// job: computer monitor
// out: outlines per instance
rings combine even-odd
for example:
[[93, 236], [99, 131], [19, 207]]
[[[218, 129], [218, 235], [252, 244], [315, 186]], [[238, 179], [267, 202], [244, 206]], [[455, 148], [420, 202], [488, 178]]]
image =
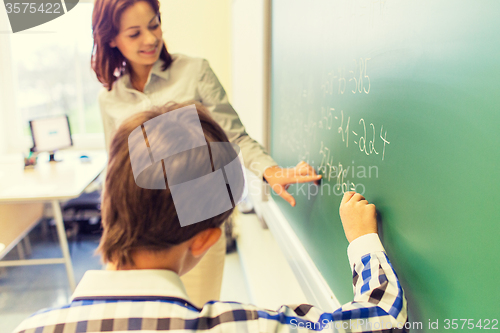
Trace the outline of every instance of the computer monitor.
[[67, 115], [62, 115], [60, 116], [56, 116], [31, 120], [29, 122], [34, 145], [32, 149], [33, 152], [50, 152], [50, 162], [55, 161], [54, 156], [54, 151], [69, 147], [73, 145], [69, 121]]

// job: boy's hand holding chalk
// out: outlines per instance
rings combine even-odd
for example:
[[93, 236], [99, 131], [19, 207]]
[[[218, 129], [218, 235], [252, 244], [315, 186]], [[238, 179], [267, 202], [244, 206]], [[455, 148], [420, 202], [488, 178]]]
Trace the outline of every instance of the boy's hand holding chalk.
[[374, 204], [369, 204], [367, 200], [360, 194], [355, 192], [346, 192], [344, 195], [340, 205], [339, 211], [346, 237], [349, 242], [350, 243], [357, 238], [364, 235], [378, 232], [376, 217], [376, 209]]

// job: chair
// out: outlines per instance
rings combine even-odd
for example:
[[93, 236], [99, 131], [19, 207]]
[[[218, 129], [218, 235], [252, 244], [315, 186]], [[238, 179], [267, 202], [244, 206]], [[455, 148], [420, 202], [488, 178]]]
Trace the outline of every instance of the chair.
[[101, 232], [101, 190], [96, 190], [92, 192], [82, 193], [79, 197], [70, 200], [65, 203], [62, 208], [63, 214], [63, 219], [66, 225], [72, 229], [72, 234], [77, 243], [81, 240], [81, 234], [95, 234]]

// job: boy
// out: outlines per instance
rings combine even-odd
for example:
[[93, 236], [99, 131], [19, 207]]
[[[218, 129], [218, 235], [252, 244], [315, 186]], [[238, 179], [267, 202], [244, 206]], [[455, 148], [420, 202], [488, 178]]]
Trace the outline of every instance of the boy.
[[[15, 332], [58, 332], [62, 333], [124, 331], [150, 332], [163, 330], [225, 332], [293, 332], [311, 331], [344, 332], [402, 332], [407, 319], [406, 303], [401, 286], [378, 238], [375, 206], [369, 203], [359, 194], [351, 192], [345, 193], [340, 206], [340, 214], [346, 236], [350, 244], [348, 250], [355, 292], [354, 301], [344, 305], [333, 313], [325, 313], [311, 305], [282, 306], [276, 312], [238, 303], [213, 301], [207, 303], [200, 309], [193, 305], [186, 294], [180, 276], [192, 269], [217, 241], [222, 233], [220, 226], [231, 213], [232, 209], [199, 222], [181, 227], [175, 201], [168, 185], [162, 190], [145, 189], [137, 185], [133, 162], [134, 148], [129, 146], [131, 133], [148, 121], [176, 109], [179, 105], [171, 105], [163, 108], [138, 114], [126, 120], [117, 131], [111, 145], [102, 206], [104, 232], [98, 250], [107, 264], [107, 271], [88, 271], [78, 286], [69, 305], [57, 309], [43, 310], [27, 319], [17, 328]], [[201, 105], [196, 104], [197, 111], [206, 142], [229, 142], [224, 132]], [[177, 165], [178, 176], [187, 167], [204, 163], [197, 154], [186, 154]], [[168, 139], [168, 132], [148, 127], [147, 138], [153, 138], [167, 147], [176, 143]], [[181, 127], [179, 132], [189, 135], [190, 129]], [[170, 184], [169, 174], [163, 166], [163, 173]]]

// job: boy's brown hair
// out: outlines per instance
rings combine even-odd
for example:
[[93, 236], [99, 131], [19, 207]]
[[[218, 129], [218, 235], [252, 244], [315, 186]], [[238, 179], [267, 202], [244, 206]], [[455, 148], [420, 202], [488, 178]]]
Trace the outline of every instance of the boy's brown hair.
[[[197, 223], [181, 227], [168, 184], [166, 190], [154, 190], [141, 188], [135, 182], [129, 154], [129, 145], [128, 141], [130, 133], [145, 122], [165, 113], [188, 105], [195, 104], [206, 141], [211, 142], [230, 142], [223, 130], [211, 117], [209, 113], [203, 105], [193, 102], [187, 102], [180, 104], [168, 104], [162, 107], [136, 114], [125, 120], [118, 129], [111, 142], [107, 172], [102, 200], [102, 214], [103, 234], [97, 252], [101, 253], [104, 262], [114, 262], [118, 268], [127, 265], [134, 265], [132, 257], [134, 250], [143, 249], [154, 251], [166, 250], [191, 238], [198, 233], [209, 228], [219, 227], [231, 214], [233, 209], [216, 216]], [[201, 163], [195, 154], [190, 157], [189, 163]], [[153, 135], [168, 137], [159, 130]], [[200, 209], [199, 206], [192, 209]]]

